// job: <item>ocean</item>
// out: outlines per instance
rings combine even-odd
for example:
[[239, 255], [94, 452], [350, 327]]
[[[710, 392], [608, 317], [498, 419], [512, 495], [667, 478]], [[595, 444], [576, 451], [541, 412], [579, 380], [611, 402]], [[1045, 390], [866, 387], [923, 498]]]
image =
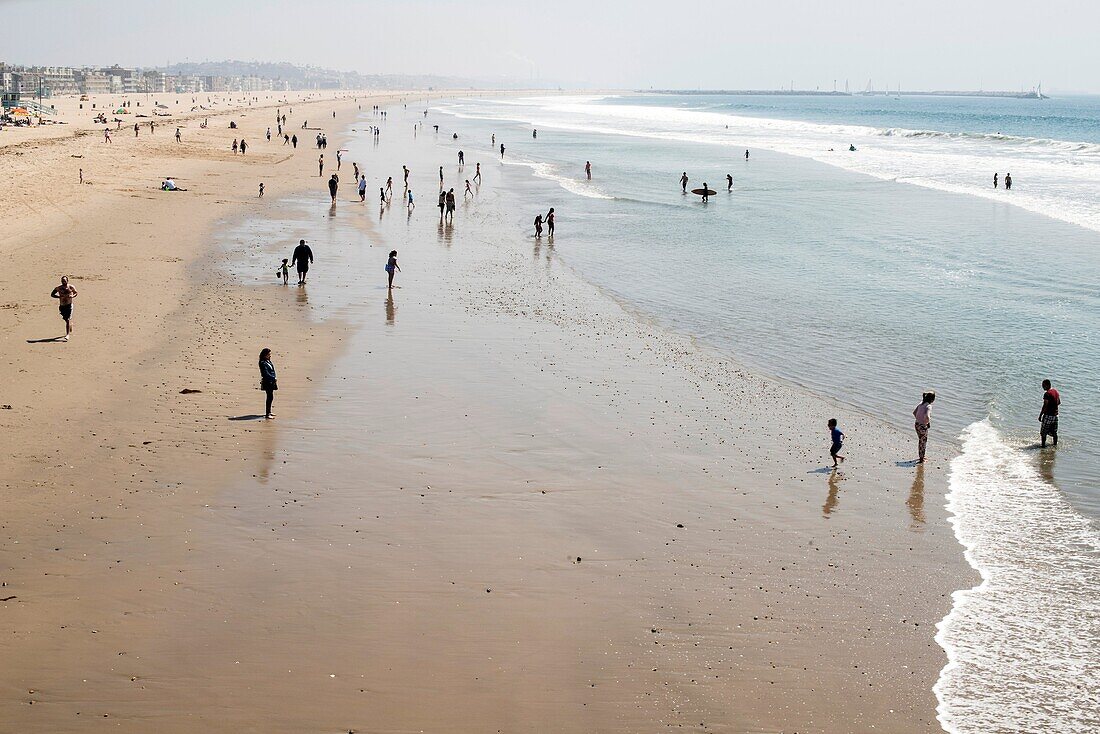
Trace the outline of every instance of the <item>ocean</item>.
[[[505, 143], [505, 188], [498, 194], [516, 232], [530, 231], [533, 216], [555, 206], [558, 232], [554, 255], [637, 312], [750, 368], [802, 386], [846, 410], [875, 415], [901, 430], [912, 431], [911, 412], [924, 390], [935, 390], [934, 450], [951, 452], [948, 504], [962, 549], [984, 579], [978, 588], [959, 591], [937, 637], [950, 657], [936, 689], [944, 729], [960, 732], [1081, 732], [1100, 725], [1096, 708], [1100, 565], [1100, 344], [1100, 97], [1043, 100], [915, 97], [758, 97], [635, 95], [452, 100], [436, 104], [422, 134], [440, 123], [439, 144], [464, 151], [468, 169], [501, 160], [495, 144]], [[1063, 394], [1059, 449], [1038, 450], [1038, 419], [1044, 377]], [[719, 192], [707, 202], [681, 192], [678, 180], [686, 171], [691, 189], [705, 183]], [[993, 173], [1014, 178], [1012, 191], [993, 187]], [[849, 451], [858, 463], [859, 436], [849, 436]], [[592, 162], [593, 180], [584, 178], [585, 161]]]

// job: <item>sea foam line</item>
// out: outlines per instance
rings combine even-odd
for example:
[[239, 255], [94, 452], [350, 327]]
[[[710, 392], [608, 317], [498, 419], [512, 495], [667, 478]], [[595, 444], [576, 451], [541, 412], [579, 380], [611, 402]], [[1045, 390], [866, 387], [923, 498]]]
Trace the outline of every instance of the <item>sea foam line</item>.
[[[968, 426], [961, 435], [963, 450], [952, 462], [947, 506], [952, 524], [970, 565], [982, 576], [979, 586], [953, 593], [953, 608], [937, 627], [936, 639], [949, 659], [934, 687], [939, 722], [951, 734], [1072, 734], [1100, 730], [1100, 671], [1095, 659], [1100, 646], [1100, 535], [1087, 519], [1074, 510], [1024, 451], [1008, 444], [987, 419]], [[1037, 458], [1040, 462], [1054, 460], [1050, 454]]]

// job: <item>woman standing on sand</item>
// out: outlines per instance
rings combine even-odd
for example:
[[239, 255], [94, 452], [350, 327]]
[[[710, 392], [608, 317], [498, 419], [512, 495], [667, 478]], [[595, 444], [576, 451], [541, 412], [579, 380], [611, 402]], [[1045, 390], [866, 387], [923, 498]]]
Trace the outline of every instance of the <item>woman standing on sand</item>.
[[393, 280], [395, 271], [400, 271], [400, 268], [397, 262], [397, 250], [393, 250], [389, 254], [387, 263], [385, 269], [388, 275], [388, 288], [392, 290], [393, 284]]
[[259, 369], [261, 377], [260, 387], [266, 394], [266, 400], [265, 419], [271, 419], [275, 418], [272, 412], [273, 394], [278, 388], [276, 372], [271, 359], [271, 350], [268, 348], [263, 348], [259, 356]]
[[922, 399], [922, 403], [915, 408], [913, 412], [915, 420], [915, 429], [918, 439], [918, 463], [924, 463], [925, 459], [926, 447], [931, 420], [931, 404], [935, 401], [936, 395], [934, 391], [928, 391], [923, 394]]

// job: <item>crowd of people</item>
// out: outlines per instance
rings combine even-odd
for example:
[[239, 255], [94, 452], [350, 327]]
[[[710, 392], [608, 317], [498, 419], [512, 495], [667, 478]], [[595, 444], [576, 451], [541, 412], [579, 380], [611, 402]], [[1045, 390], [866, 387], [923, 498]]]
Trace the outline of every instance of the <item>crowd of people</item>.
[[[1038, 417], [1040, 428], [1040, 447], [1058, 443], [1058, 424], [1061, 401], [1060, 395], [1049, 380], [1042, 380], [1042, 402]], [[917, 445], [917, 464], [925, 463], [929, 433], [932, 425], [932, 406], [936, 399], [935, 391], [926, 391], [912, 412]], [[297, 273], [299, 286], [305, 286], [310, 268], [314, 261], [314, 252], [302, 238], [289, 257], [283, 259], [275, 274], [288, 285], [291, 268]], [[278, 390], [277, 378], [270, 348], [263, 348], [259, 358], [260, 386], [266, 395], [265, 418], [275, 418], [272, 409], [274, 392]], [[73, 334], [73, 302], [78, 292], [63, 276], [60, 284], [51, 291], [51, 297], [58, 300], [60, 313], [65, 325], [65, 334], [59, 341], [68, 341]], [[444, 166], [438, 168], [440, 222], [452, 222], [456, 211], [455, 188], [446, 186]], [[834, 470], [847, 459], [843, 452], [846, 437], [835, 417], [827, 421], [829, 436], [829, 452]], [[552, 241], [555, 231], [555, 209], [551, 206], [546, 214], [538, 214], [534, 219], [535, 238], [541, 238], [545, 232]], [[297, 149], [298, 137], [283, 131], [288, 118], [281, 110], [276, 112], [276, 130], [283, 143]], [[404, 190], [402, 198], [411, 216], [416, 203], [410, 183], [411, 170], [404, 164], [402, 168]], [[395, 274], [401, 271], [396, 250], [391, 250], [386, 259], [387, 289], [393, 290]], [[326, 133], [318, 132], [315, 139], [318, 151], [318, 176], [323, 178], [328, 141]], [[475, 187], [482, 183], [481, 163], [476, 161], [474, 177], [464, 180], [464, 200], [475, 195]], [[360, 202], [366, 202], [367, 176], [355, 162], [353, 175]], [[380, 205], [384, 208], [393, 201], [393, 177], [389, 176], [379, 190]], [[331, 202], [334, 207], [338, 199], [339, 173], [333, 172], [327, 182]], [[233, 153], [244, 155], [249, 146], [245, 139], [234, 138], [232, 144]], [[492, 134], [490, 148], [497, 149], [503, 162], [507, 147]], [[172, 178], [165, 178], [160, 187], [167, 191], [183, 191]], [[705, 202], [713, 192], [704, 181], [702, 188], [693, 190]], [[683, 194], [688, 194], [689, 176], [685, 170], [679, 180]], [[386, 119], [386, 111], [374, 105], [371, 113], [382, 122]], [[592, 163], [586, 160], [583, 171], [587, 180], [592, 180]], [[465, 149], [457, 152], [459, 171], [465, 166]], [[1011, 174], [1006, 173], [1003, 179], [1004, 188], [1010, 191], [1012, 184]], [[336, 151], [336, 169], [341, 170], [343, 148]], [[376, 140], [380, 133], [379, 125], [372, 125], [367, 129]], [[727, 191], [732, 191], [734, 182], [732, 174], [726, 173]], [[994, 173], [993, 187], [998, 189], [1002, 181], [999, 173]], [[104, 142], [111, 143], [111, 129], [104, 127]], [[177, 126], [174, 139], [182, 143], [181, 130]], [[258, 195], [263, 198], [265, 187], [261, 181]], [[264, 137], [270, 142], [272, 134], [270, 126]], [[134, 123], [135, 138], [139, 135], [139, 125]], [[532, 130], [532, 139], [538, 140], [537, 130]], [[751, 154], [746, 150], [743, 156], [747, 162]], [[150, 133], [154, 130], [154, 122], [150, 122]], [[307, 129], [307, 121], [301, 127]]]

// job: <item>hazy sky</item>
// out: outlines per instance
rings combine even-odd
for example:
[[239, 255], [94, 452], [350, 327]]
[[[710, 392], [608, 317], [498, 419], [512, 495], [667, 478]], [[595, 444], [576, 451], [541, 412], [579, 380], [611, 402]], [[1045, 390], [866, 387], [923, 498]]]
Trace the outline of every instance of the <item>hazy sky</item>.
[[675, 0], [457, 0], [267, 0], [110, 0], [0, 0], [0, 60], [16, 63], [162, 65], [167, 62], [235, 59], [294, 62], [369, 73], [435, 73], [474, 77], [538, 78], [574, 85], [637, 88], [772, 88], [784, 86], [831, 88], [834, 80], [861, 90], [872, 77], [877, 85], [912, 89], [1021, 89], [1042, 81], [1046, 89], [1100, 91], [1100, 0], [987, 1], [959, 0], [793, 0], [686, 2]]

